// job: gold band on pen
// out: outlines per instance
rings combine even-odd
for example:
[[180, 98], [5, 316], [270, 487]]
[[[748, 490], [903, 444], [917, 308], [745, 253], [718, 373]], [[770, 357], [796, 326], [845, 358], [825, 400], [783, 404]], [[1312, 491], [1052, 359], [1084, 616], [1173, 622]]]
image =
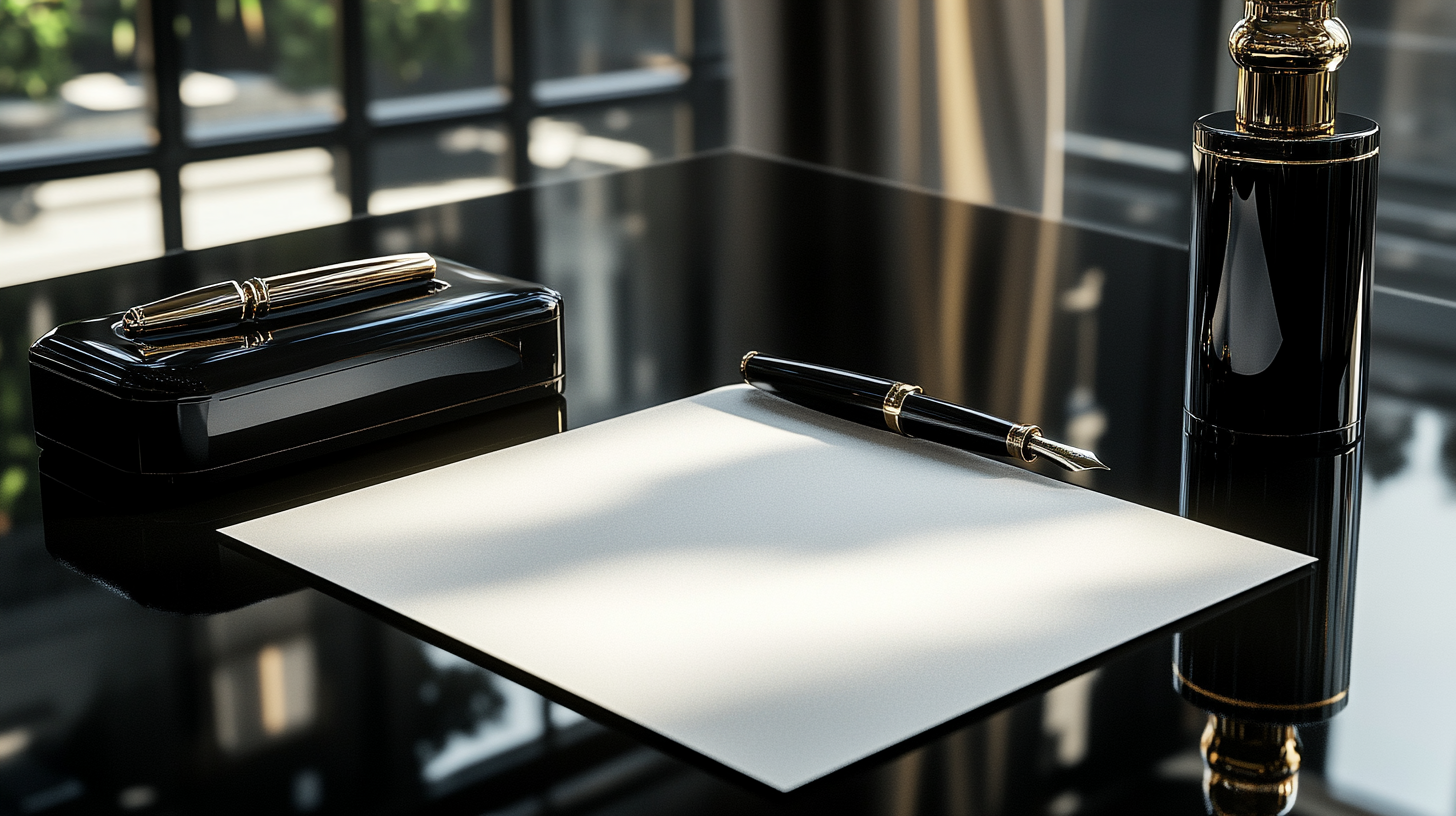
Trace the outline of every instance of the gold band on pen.
[[1038, 426], [1029, 424], [1017, 424], [1009, 431], [1006, 438], [1006, 445], [1008, 453], [1013, 457], [1029, 463], [1036, 459], [1036, 453], [1026, 450], [1026, 443], [1032, 436], [1041, 436], [1041, 430]]
[[742, 358], [740, 364], [740, 371], [745, 383], [749, 383], [746, 367], [750, 359], [759, 354], [757, 351], [748, 351]]
[[905, 400], [909, 395], [922, 392], [922, 389], [918, 386], [895, 382], [885, 396], [882, 409], [887, 427], [892, 431], [901, 435], [905, 435], [900, 425], [900, 416]]

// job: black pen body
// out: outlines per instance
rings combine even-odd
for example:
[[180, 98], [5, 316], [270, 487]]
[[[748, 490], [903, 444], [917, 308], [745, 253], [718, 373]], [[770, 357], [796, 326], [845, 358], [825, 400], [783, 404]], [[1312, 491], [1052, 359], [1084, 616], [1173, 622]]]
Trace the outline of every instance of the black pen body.
[[920, 394], [913, 394], [905, 398], [900, 419], [900, 423], [905, 435], [923, 439], [974, 452], [1005, 457], [1011, 455], [1006, 440], [1014, 427], [1013, 423], [954, 404]]
[[[746, 359], [742, 367], [745, 382], [796, 404], [871, 427], [896, 431], [887, 421], [886, 403], [897, 383], [893, 381], [761, 354], [754, 354]], [[920, 438], [983, 455], [1008, 456], [1007, 439], [1015, 425], [1007, 421], [919, 393], [911, 393], [904, 397], [899, 409], [899, 432], [906, 436]]]
[[822, 366], [755, 353], [742, 363], [742, 372], [745, 382], [757, 388], [813, 410], [872, 427], [886, 428], [883, 412], [886, 396], [894, 385], [893, 381]]

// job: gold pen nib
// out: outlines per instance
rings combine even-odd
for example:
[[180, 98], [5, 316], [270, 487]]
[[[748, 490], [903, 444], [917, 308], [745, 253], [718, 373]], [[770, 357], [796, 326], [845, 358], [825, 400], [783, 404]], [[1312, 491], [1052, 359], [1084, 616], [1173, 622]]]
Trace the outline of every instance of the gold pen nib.
[[1069, 471], [1078, 472], [1089, 470], [1111, 470], [1091, 452], [1047, 439], [1039, 434], [1033, 434], [1026, 440], [1025, 447], [1037, 455], [1044, 456]]

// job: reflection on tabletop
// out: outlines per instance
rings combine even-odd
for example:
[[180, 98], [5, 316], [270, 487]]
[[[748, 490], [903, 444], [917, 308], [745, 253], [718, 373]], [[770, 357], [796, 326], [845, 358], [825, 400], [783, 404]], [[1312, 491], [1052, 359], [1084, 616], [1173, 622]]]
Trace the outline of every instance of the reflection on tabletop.
[[[150, 557], [201, 569], [199, 581], [227, 578], [215, 544], [173, 562], [174, 539], [152, 539], [148, 521], [106, 528], [145, 543], [137, 561], [83, 539], [91, 559], [64, 556], [83, 576], [53, 559], [31, 426], [25, 348], [57, 322], [106, 314], [200, 284], [415, 248], [556, 288], [567, 302], [568, 399], [574, 428], [735, 381], [742, 349], [761, 347], [850, 369], [880, 371], [963, 403], [1029, 418], [1070, 443], [1105, 454], [1114, 471], [1092, 475], [1091, 488], [1175, 512], [1180, 481], [1186, 252], [1072, 226], [1056, 227], [1054, 262], [1034, 263], [1040, 223], [1033, 218], [743, 156], [719, 155], [335, 226], [0, 291], [0, 810], [271, 812], [760, 813], [1205, 814], [1199, 741], [1209, 715], [1169, 691], [1171, 642], [1156, 643], [893, 759], [811, 802], [765, 802], [442, 653], [347, 604], [308, 588], [214, 615], [159, 612], [158, 583], [128, 584]], [[1292, 812], [1449, 816], [1456, 810], [1456, 708], [1432, 698], [1431, 679], [1456, 673], [1456, 604], [1447, 588], [1456, 573], [1456, 417], [1448, 310], [1376, 295], [1358, 558], [1347, 707], [1326, 724], [1299, 724], [1299, 793]]]

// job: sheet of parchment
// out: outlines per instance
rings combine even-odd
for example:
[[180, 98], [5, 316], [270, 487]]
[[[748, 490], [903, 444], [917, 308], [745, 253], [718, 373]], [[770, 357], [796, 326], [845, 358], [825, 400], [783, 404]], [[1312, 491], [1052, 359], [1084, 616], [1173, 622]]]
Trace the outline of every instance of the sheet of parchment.
[[733, 386], [232, 526], [222, 531], [780, 790], [790, 790], [1137, 637], [1308, 563], [1305, 556], [1052, 480], [991, 460], [820, 415], [743, 386]]

